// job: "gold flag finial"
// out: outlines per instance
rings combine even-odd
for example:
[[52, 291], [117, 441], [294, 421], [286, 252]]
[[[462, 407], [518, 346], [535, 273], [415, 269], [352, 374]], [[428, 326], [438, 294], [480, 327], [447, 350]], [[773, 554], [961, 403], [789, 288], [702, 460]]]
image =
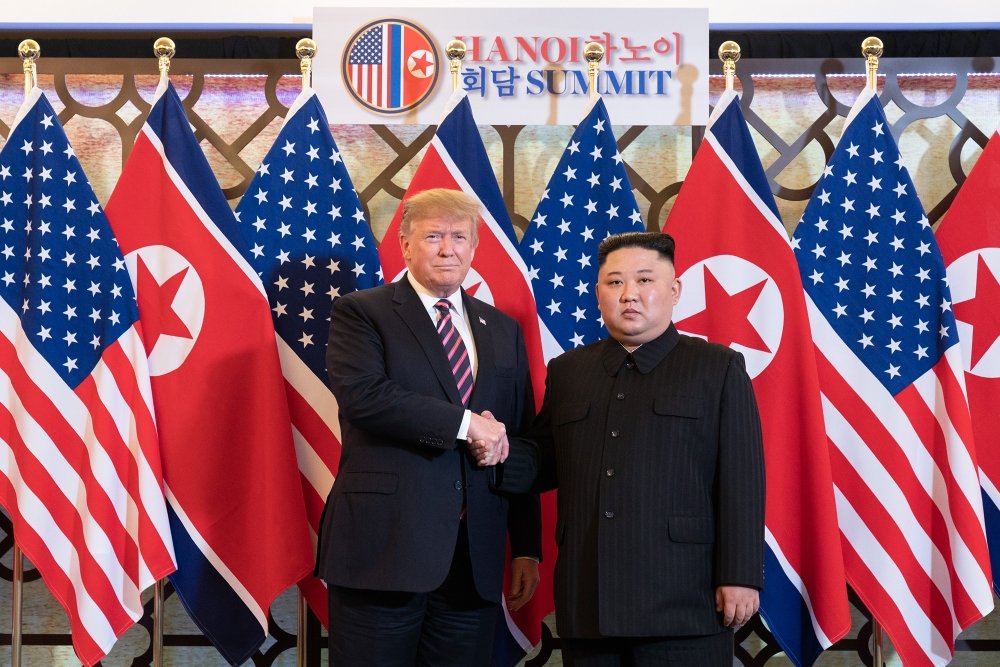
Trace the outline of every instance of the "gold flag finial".
[[883, 43], [878, 37], [870, 36], [863, 41], [862, 46], [862, 55], [866, 58], [867, 64], [867, 80], [869, 88], [875, 92], [877, 89], [877, 78], [879, 59], [883, 53]]
[[600, 63], [605, 54], [605, 49], [603, 45], [598, 42], [591, 42], [585, 43], [583, 54], [587, 63], [588, 71], [588, 81], [590, 98], [593, 99], [597, 93], [597, 79]]
[[304, 92], [311, 84], [311, 72], [312, 60], [316, 55], [318, 48], [314, 40], [307, 38], [303, 38], [298, 41], [295, 48], [297, 57], [300, 59], [300, 69], [302, 77], [302, 88]]
[[736, 67], [736, 62], [741, 58], [741, 47], [734, 41], [725, 41], [720, 46], [718, 50], [718, 55], [723, 64], [723, 70], [725, 77], [726, 90], [731, 92], [734, 88], [734, 83]]
[[22, 58], [22, 64], [24, 76], [24, 86], [26, 96], [36, 84], [36, 75], [35, 62], [40, 56], [40, 46], [35, 40], [29, 39], [25, 39], [19, 44], [18, 49], [19, 56]]
[[456, 39], [448, 42], [445, 48], [445, 53], [450, 63], [453, 91], [459, 90], [459, 73], [462, 60], [465, 58], [467, 50], [466, 44], [461, 40]]
[[167, 37], [160, 37], [154, 43], [154, 54], [158, 59], [158, 65], [161, 78], [168, 74], [171, 60], [175, 54], [175, 44], [173, 40]]

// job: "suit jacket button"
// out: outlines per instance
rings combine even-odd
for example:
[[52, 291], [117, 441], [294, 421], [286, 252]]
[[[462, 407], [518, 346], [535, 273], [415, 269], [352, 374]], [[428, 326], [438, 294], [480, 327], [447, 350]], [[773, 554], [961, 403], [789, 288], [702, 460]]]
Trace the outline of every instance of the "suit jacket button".
[[614, 518], [614, 512], [610, 511], [605, 511], [604, 515], [606, 519], [610, 519]]
[[617, 430], [612, 430], [610, 434], [612, 436], [610, 437], [617, 438], [619, 435], [619, 431]]
[[462, 490], [463, 486], [463, 484], [461, 480], [459, 480], [454, 482], [454, 488], [457, 490]]
[[606, 476], [608, 477], [612, 477], [616, 474], [614, 468], [608, 468], [606, 471]]

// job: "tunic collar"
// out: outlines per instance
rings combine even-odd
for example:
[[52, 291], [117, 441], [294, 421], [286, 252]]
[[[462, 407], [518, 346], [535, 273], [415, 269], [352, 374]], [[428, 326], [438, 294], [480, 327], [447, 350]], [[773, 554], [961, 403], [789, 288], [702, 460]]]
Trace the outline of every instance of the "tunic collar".
[[627, 352], [619, 342], [610, 337], [603, 341], [604, 348], [601, 354], [602, 361], [606, 371], [610, 375], [615, 377], [630, 356], [633, 360], [638, 371], [643, 374], [649, 373], [661, 362], [678, 343], [680, 336], [672, 322], [665, 332], [655, 339], [643, 344], [632, 353]]

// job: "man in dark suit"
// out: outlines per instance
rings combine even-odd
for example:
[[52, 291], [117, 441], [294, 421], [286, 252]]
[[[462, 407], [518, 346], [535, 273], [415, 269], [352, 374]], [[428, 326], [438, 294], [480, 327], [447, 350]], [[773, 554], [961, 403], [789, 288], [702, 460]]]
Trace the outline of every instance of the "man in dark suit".
[[598, 303], [610, 338], [563, 354], [549, 364], [545, 401], [530, 434], [540, 447], [540, 489], [558, 486], [557, 561], [554, 580], [556, 616], [565, 664], [573, 666], [662, 665], [732, 665], [734, 628], [744, 623], [757, 611], [762, 580], [764, 487], [762, 440], [755, 398], [742, 356], [729, 348], [679, 334], [670, 319], [682, 289], [673, 269], [673, 238], [660, 233], [633, 233], [609, 237], [599, 247]]
[[[526, 489], [531, 483], [535, 455], [533, 446], [520, 443], [510, 450], [506, 432], [521, 433], [535, 414], [526, 352], [520, 328], [511, 318], [460, 290], [475, 252], [480, 211], [477, 200], [454, 190], [434, 189], [412, 196], [405, 202], [399, 240], [408, 271], [398, 282], [346, 295], [334, 302], [327, 359], [332, 389], [338, 402], [343, 444], [338, 475], [326, 505], [319, 540], [317, 572], [330, 586], [330, 665], [353, 667], [432, 665], [488, 666], [502, 586], [509, 499], [493, 490], [497, 484]], [[520, 499], [520, 506], [528, 508], [523, 522], [511, 525], [512, 555], [539, 557], [537, 503]], [[538, 584], [537, 560], [515, 557], [512, 575], [515, 604], [523, 604]], [[471, 440], [478, 442], [476, 458], [469, 450]]]

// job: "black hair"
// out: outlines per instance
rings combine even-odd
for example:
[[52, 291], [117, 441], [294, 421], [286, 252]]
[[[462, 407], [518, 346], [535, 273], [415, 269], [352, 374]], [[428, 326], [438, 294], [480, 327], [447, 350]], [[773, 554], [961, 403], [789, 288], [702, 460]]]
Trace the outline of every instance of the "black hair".
[[606, 237], [598, 246], [598, 267], [603, 266], [609, 254], [617, 250], [625, 248], [635, 247], [653, 250], [674, 264], [675, 241], [669, 234], [658, 232], [627, 232]]

